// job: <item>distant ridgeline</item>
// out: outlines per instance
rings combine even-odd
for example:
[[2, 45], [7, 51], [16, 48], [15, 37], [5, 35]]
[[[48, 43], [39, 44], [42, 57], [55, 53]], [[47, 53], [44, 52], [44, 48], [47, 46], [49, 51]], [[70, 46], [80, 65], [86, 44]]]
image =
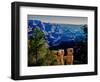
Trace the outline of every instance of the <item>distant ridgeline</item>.
[[84, 43], [87, 39], [87, 25], [81, 25], [67, 24], [61, 24], [49, 23], [43, 22], [39, 20], [28, 20], [28, 38], [31, 38], [32, 37], [32, 33], [35, 27], [36, 28], [40, 28], [41, 30], [45, 35], [45, 37], [44, 37], [47, 42], [49, 46], [49, 48], [54, 47], [58, 47], [58, 48], [62, 47], [60, 48], [67, 47], [72, 47], [77, 43], [83, 41]]

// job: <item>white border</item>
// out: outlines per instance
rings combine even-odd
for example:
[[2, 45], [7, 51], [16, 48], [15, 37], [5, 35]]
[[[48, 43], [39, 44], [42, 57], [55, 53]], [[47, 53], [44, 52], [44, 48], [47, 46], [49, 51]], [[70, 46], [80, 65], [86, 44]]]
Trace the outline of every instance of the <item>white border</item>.
[[[30, 75], [34, 75], [49, 74], [67, 73], [71, 73], [84, 72], [93, 72], [94, 70], [94, 11], [90, 10], [80, 10], [64, 9], [48, 8], [32, 7], [24, 7], [24, 6], [20, 8], [20, 75], [23, 76], [28, 75], [26, 76]], [[69, 16], [84, 17], [88, 17], [88, 64], [84, 65], [70, 65], [54, 66], [48, 66], [32, 67], [28, 67], [27, 64], [27, 58], [28, 60], [27, 55], [27, 16], [28, 14], [37, 15], [35, 14], [40, 15], [50, 15], [65, 16]]]

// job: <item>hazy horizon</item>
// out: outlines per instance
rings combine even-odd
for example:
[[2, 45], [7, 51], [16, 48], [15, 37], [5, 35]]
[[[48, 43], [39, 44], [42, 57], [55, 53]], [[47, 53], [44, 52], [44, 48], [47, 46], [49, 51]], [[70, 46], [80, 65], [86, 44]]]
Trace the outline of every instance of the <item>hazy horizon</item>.
[[52, 16], [46, 15], [28, 15], [28, 20], [41, 20], [42, 22], [51, 23], [55, 23], [59, 24], [57, 23], [62, 24], [60, 23], [65, 24], [72, 24], [79, 25], [80, 24], [81, 25], [89, 23], [88, 22], [88, 18], [86, 17], [79, 17], [65, 16], [54, 16], [50, 15]]

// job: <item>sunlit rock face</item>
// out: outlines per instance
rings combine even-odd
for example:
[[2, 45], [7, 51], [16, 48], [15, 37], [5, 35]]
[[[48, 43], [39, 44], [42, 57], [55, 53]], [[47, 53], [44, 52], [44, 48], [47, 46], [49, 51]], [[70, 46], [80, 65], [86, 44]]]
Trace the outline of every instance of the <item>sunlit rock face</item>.
[[73, 46], [75, 43], [86, 40], [87, 36], [87, 35], [84, 31], [84, 27], [85, 29], [84, 25], [80, 25], [66, 24], [61, 24], [49, 23], [43, 22], [39, 20], [28, 20], [28, 36], [29, 38], [32, 37], [32, 33], [35, 27], [36, 28], [40, 28], [42, 30], [45, 35], [45, 37], [44, 37], [47, 42], [49, 46], [49, 47], [56, 46], [63, 46], [61, 47], [66, 46], [70, 47]]

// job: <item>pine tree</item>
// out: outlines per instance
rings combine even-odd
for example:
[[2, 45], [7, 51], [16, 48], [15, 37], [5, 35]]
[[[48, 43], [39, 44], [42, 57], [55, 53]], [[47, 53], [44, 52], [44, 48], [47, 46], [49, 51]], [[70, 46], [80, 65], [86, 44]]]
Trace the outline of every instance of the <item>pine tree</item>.
[[48, 45], [45, 39], [44, 38], [45, 36], [41, 29], [38, 27], [37, 27], [33, 29], [32, 37], [30, 39], [29, 37], [28, 44], [28, 65], [31, 66], [37, 66], [46, 65], [44, 66], [48, 65], [48, 61], [52, 62], [49, 64], [51, 65], [55, 65], [56, 63], [56, 61], [54, 57], [51, 52], [51, 51], [48, 47]]
[[29, 45], [28, 49], [29, 61], [29, 63], [32, 63], [32, 58], [36, 57], [35, 58], [35, 64], [39, 63], [38, 62], [39, 56], [39, 51], [43, 46], [45, 43], [44, 34], [39, 27], [37, 27], [33, 29], [32, 37], [29, 39], [28, 47]]

